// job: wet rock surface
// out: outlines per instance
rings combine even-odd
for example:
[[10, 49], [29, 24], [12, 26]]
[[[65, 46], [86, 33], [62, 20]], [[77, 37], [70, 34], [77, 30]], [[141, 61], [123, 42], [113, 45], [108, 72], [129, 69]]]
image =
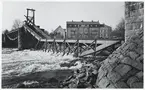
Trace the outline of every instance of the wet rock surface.
[[60, 87], [63, 88], [95, 88], [99, 87], [95, 85], [97, 79], [98, 73], [98, 69], [100, 68], [102, 60], [98, 61], [100, 60], [97, 60], [89, 58], [90, 59], [85, 59], [85, 61], [82, 61], [83, 65], [82, 64], [82, 68], [78, 69], [73, 71], [73, 74], [60, 83]]

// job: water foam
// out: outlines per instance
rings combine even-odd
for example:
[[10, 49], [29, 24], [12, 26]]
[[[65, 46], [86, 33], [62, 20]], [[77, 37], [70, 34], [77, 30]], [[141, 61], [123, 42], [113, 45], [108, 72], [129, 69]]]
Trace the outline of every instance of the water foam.
[[13, 74], [16, 75], [22, 75], [28, 73], [40, 72], [44, 71], [60, 69], [76, 69], [82, 67], [81, 62], [77, 61], [76, 64], [76, 66], [68, 67], [70, 68], [66, 67], [61, 67], [60, 64], [63, 63], [68, 63], [73, 60], [76, 59], [72, 54], [68, 55], [61, 56], [64, 54], [60, 53], [54, 53], [54, 54], [51, 52], [35, 51], [26, 50], [24, 51], [16, 51], [10, 54], [2, 54], [2, 74], [13, 75]]

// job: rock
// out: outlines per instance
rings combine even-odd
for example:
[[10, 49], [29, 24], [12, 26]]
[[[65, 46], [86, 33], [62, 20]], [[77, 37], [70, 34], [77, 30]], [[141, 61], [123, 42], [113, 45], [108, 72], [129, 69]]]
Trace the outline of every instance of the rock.
[[77, 84], [73, 82], [69, 84], [68, 87], [71, 88], [77, 88]]
[[18, 84], [16, 88], [26, 88], [26, 87], [23, 83], [19, 83], [21, 84]]
[[75, 77], [79, 79], [86, 77], [84, 76], [86, 76], [85, 73], [81, 73], [77, 76]]
[[130, 53], [129, 51], [129, 57], [130, 55], [131, 59], [135, 60], [138, 56], [139, 55], [135, 52], [131, 51]]
[[121, 77], [117, 72], [111, 71], [113, 72], [109, 72], [107, 76], [109, 80], [110, 80], [114, 83], [116, 83]]
[[129, 57], [123, 57], [125, 58], [121, 60], [121, 63], [123, 63], [131, 65], [131, 58]]
[[110, 88], [114, 89], [116, 87], [112, 84], [111, 84], [106, 88]]
[[132, 84], [131, 87], [132, 88], [143, 88], [143, 82], [136, 82]]
[[127, 46], [128, 50], [133, 50], [138, 46], [134, 43], [129, 43]]
[[96, 68], [100, 68], [101, 64], [98, 60], [96, 60], [92, 63], [98, 67]]
[[98, 81], [104, 77], [107, 73], [107, 70], [102, 68], [104, 67], [102, 66], [101, 66], [98, 72], [98, 79], [97, 77]]
[[114, 68], [119, 65], [117, 64], [121, 61], [118, 59], [118, 57], [116, 62], [109, 62], [109, 65], [113, 68]]
[[89, 84], [85, 81], [81, 80], [80, 80], [78, 84], [77, 88], [87, 88]]
[[143, 81], [143, 72], [141, 71], [136, 74], [137, 78], [141, 81]]
[[140, 55], [144, 54], [143, 53], [143, 46], [138, 47], [140, 48], [135, 48], [135, 51]]
[[115, 58], [115, 54], [109, 61], [109, 63], [114, 63], [118, 61], [118, 58]]
[[130, 77], [127, 81], [127, 84], [131, 87], [133, 83], [139, 81], [137, 78], [138, 77], [132, 76], [134, 77]]
[[142, 63], [139, 62], [135, 60], [128, 58], [130, 57], [125, 57], [122, 61], [121, 59], [121, 63], [124, 63], [132, 66], [137, 69], [142, 70], [143, 68], [143, 67]]
[[99, 82], [98, 85], [100, 88], [104, 88], [108, 86], [106, 85], [109, 85], [109, 79], [108, 81], [107, 77], [103, 77]]
[[134, 68], [132, 68], [128, 73], [121, 78], [122, 81], [125, 81], [130, 77], [134, 75], [138, 72], [138, 70]]
[[92, 72], [92, 75], [88, 76], [88, 79], [87, 80], [92, 86], [95, 85], [97, 78], [97, 74], [93, 74]]
[[124, 76], [127, 72], [131, 70], [131, 67], [127, 65], [121, 64], [119, 64], [114, 70], [120, 74], [122, 76]]
[[92, 72], [95, 76], [96, 75], [98, 74], [98, 71], [94, 69]]
[[140, 56], [136, 59], [136, 61], [143, 62], [143, 55]]
[[117, 88], [129, 88], [125, 82], [121, 81], [120, 81], [115, 84]]

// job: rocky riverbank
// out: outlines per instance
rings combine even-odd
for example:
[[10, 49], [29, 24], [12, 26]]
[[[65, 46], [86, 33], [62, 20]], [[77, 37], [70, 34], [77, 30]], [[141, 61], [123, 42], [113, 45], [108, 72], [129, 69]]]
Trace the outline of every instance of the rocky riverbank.
[[107, 57], [101, 57], [99, 58], [95, 58], [97, 59], [91, 58], [87, 58], [82, 60], [82, 68], [78, 69], [73, 71], [73, 74], [66, 79], [60, 83], [60, 87], [63, 88], [96, 88], [99, 86], [95, 85], [97, 79], [98, 73], [98, 69], [100, 68], [102, 61]]

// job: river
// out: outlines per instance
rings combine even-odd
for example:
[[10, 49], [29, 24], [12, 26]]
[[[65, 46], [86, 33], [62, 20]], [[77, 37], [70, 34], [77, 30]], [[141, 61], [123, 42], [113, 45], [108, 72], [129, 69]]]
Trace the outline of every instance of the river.
[[[60, 53], [44, 52], [40, 50], [41, 51], [37, 51], [27, 50], [19, 51], [15, 49], [11, 49], [3, 48], [2, 51], [2, 88], [10, 88], [25, 87], [21, 84], [28, 86], [28, 88], [33, 86], [35, 88], [56, 88], [60, 88], [58, 87], [59, 82], [63, 80], [67, 77], [71, 75], [73, 70], [81, 68], [82, 65], [80, 61], [71, 54], [62, 56], [64, 54]], [[69, 64], [73, 62], [73, 64]]]

